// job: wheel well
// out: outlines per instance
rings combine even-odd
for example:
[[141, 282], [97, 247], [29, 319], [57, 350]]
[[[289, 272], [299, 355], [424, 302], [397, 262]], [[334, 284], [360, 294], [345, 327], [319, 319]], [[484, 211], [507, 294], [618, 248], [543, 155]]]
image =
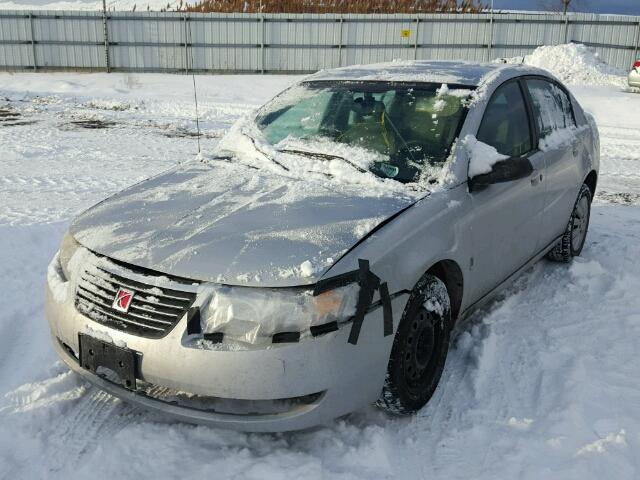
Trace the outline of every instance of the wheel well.
[[430, 267], [427, 273], [435, 276], [441, 280], [446, 286], [450, 298], [451, 306], [451, 315], [454, 322], [457, 318], [461, 307], [463, 292], [463, 277], [461, 269], [455, 261], [451, 260], [442, 260]]
[[597, 179], [597, 175], [596, 173], [593, 169], [587, 176], [584, 181], [585, 184], [589, 187], [591, 194], [592, 199], [594, 198], [596, 189]]

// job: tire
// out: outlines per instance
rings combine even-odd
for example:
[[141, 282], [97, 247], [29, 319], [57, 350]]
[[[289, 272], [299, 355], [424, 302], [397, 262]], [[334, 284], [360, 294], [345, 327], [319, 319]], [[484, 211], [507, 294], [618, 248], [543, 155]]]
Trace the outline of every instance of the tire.
[[425, 275], [417, 284], [409, 299], [395, 336], [383, 388], [376, 405], [389, 412], [400, 415], [415, 413], [426, 404], [434, 393], [442, 374], [448, 351], [451, 328], [450, 300], [445, 284], [435, 276]]
[[589, 224], [590, 216], [590, 209], [592, 198], [591, 191], [587, 185], [583, 184], [580, 190], [565, 232], [559, 241], [549, 253], [548, 251], [547, 258], [552, 261], [567, 263], [574, 257], [580, 255], [585, 242]]

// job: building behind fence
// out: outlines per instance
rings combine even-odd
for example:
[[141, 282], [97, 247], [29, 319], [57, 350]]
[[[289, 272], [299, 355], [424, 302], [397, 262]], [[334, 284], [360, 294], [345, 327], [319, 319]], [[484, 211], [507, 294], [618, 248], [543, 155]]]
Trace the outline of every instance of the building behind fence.
[[165, 72], [292, 73], [310, 72], [326, 68], [399, 59], [454, 59], [484, 61], [496, 58], [526, 55], [538, 46], [577, 42], [593, 47], [605, 62], [626, 70], [639, 55], [640, 17], [576, 14], [565, 16], [554, 14], [464, 14], [376, 15], [250, 14], [127, 12], [43, 11], [0, 11], [0, 70], [67, 70]]

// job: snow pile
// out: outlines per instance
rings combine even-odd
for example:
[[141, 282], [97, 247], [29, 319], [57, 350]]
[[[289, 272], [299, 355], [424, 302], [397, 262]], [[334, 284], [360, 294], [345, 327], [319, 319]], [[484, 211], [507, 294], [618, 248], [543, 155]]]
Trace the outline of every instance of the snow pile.
[[[624, 87], [626, 83], [626, 71], [610, 66], [601, 59], [595, 50], [582, 44], [571, 43], [553, 46], [540, 46], [530, 54], [524, 57], [524, 63], [533, 66], [547, 70], [554, 74], [557, 78], [568, 84], [589, 85], [610, 85]], [[520, 63], [521, 57], [507, 60], [513, 63]]]
[[462, 144], [467, 151], [469, 156], [469, 169], [468, 174], [470, 178], [491, 172], [492, 168], [494, 164], [509, 157], [500, 153], [492, 146], [477, 140], [474, 135], [466, 135], [462, 141]]

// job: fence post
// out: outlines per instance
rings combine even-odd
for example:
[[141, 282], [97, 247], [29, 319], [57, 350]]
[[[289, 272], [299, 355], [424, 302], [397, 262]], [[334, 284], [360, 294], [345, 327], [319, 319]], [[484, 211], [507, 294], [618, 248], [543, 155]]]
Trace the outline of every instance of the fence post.
[[187, 30], [187, 23], [188, 21], [186, 13], [183, 17], [184, 31], [184, 45], [185, 47], [184, 52], [185, 58], [184, 56], [185, 68], [185, 74], [189, 74], [189, 55], [188, 48], [189, 40]]
[[339, 32], [338, 53], [338, 67], [342, 67], [342, 49], [343, 27], [343, 19], [342, 15], [340, 15], [339, 20]]
[[261, 55], [260, 68], [260, 73], [263, 74], [265, 73], [265, 28], [264, 15], [261, 9], [260, 16], [260, 23], [261, 27], [260, 40], [260, 51]]
[[108, 27], [107, 22], [108, 20], [106, 6], [106, 0], [102, 0], [103, 8], [103, 28], [104, 48], [106, 72], [110, 74], [110, 65], [109, 50]]
[[568, 42], [568, 26], [569, 24], [568, 15], [565, 10], [565, 29], [564, 40], [564, 44], [567, 44]]
[[494, 19], [493, 18], [493, 10], [492, 8], [490, 12], [489, 23], [489, 38], [487, 44], [487, 62], [491, 61], [492, 54], [493, 38]]
[[34, 71], [37, 71], [37, 65], [36, 50], [35, 41], [33, 15], [30, 11], [29, 15], [30, 29], [30, 36], [32, 51], [33, 63], [33, 67]]
[[420, 18], [418, 17], [417, 16], [415, 20], [416, 24], [415, 32], [414, 47], [414, 60], [418, 59], [417, 58], [418, 38], [420, 22]]
[[634, 52], [634, 57], [632, 60], [632, 65], [637, 59], [638, 61], [638, 51], [640, 48], [640, 18], [638, 21], [636, 32], [636, 38]]

